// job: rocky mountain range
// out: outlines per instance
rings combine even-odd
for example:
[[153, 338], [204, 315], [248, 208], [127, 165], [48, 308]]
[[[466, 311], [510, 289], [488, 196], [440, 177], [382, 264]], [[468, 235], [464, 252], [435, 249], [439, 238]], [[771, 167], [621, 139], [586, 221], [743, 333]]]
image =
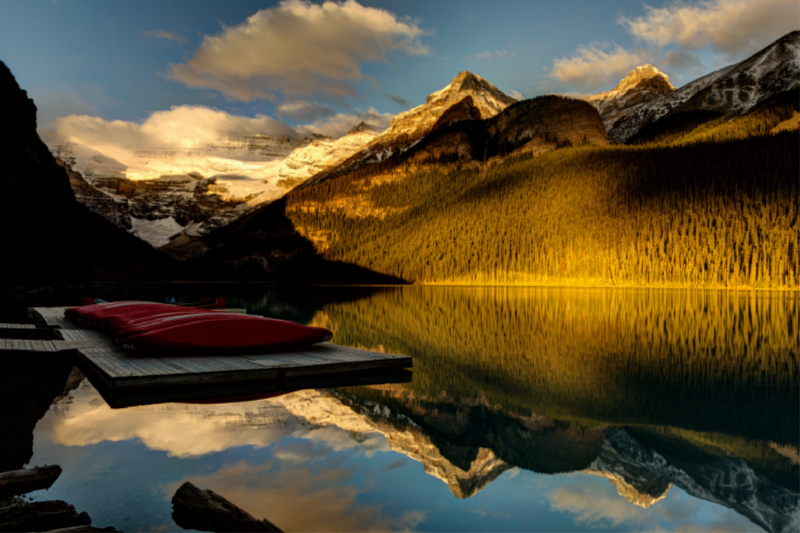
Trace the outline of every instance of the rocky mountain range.
[[[215, 250], [206, 260], [213, 269], [222, 264], [241, 270], [253, 270], [271, 274], [301, 254], [312, 255], [326, 248], [327, 233], [310, 232], [303, 226], [291, 227], [286, 218], [294, 213], [339, 213], [348, 216], [385, 216], [387, 211], [374, 203], [370, 196], [372, 186], [394, 180], [432, 164], [476, 165], [493, 164], [508, 156], [537, 155], [565, 145], [587, 143], [601, 145], [607, 144], [604, 125], [597, 111], [588, 103], [577, 99], [558, 96], [545, 96], [520, 102], [499, 98], [500, 92], [479, 77], [462, 71], [448, 87], [429, 96], [428, 102], [375, 138], [370, 145], [331, 170], [319, 173], [290, 192], [279, 202], [265, 206], [247, 218], [191, 242], [177, 243], [173, 253], [188, 257]], [[304, 198], [305, 193], [323, 186], [343, 191], [336, 197]], [[350, 184], [356, 174], [372, 177], [370, 184]], [[445, 109], [440, 103], [446, 100], [451, 105]], [[431, 115], [423, 113], [427, 105]], [[506, 102], [511, 104], [497, 112]]]
[[[484, 165], [525, 153], [536, 155], [568, 144], [620, 142], [633, 142], [686, 117], [713, 118], [744, 113], [800, 88], [800, 32], [792, 32], [749, 58], [675, 89], [666, 75], [651, 65], [638, 66], [610, 91], [581, 100], [547, 95], [518, 103], [481, 77], [463, 70], [446, 87], [429, 95], [426, 102], [395, 117], [385, 132], [362, 122], [338, 140], [313, 133], [301, 139], [263, 135], [220, 139], [179, 146], [138, 146], [109, 156], [72, 141], [58, 142], [42, 133], [71, 183], [74, 197], [93, 212], [178, 259], [202, 256], [206, 251], [228, 244], [235, 253], [212, 259], [210, 264], [241, 265], [246, 257], [272, 266], [297, 255], [297, 245], [275, 248], [274, 233], [287, 234], [286, 230], [266, 227], [287, 214], [283, 206], [269, 207], [274, 201], [292, 191], [304, 190], [365, 169], [378, 180], [396, 179], [399, 174], [420, 169], [430, 162]], [[354, 191], [353, 203], [336, 207], [342, 199], [313, 206], [315, 210], [348, 209], [357, 214], [375, 214], [367, 189]], [[289, 233], [320, 251], [328, 237], [316, 231], [303, 233], [303, 228], [290, 228]], [[289, 208], [305, 212], [311, 207], [290, 199]], [[780, 126], [784, 129], [797, 128], [796, 118]], [[276, 259], [264, 262], [265, 251]]]
[[614, 90], [586, 98], [601, 112], [607, 127], [609, 140], [616, 142], [627, 142], [643, 129], [656, 127], [656, 123], [663, 124], [671, 119], [693, 113], [705, 113], [710, 117], [741, 114], [779, 94], [797, 90], [800, 86], [800, 31], [793, 31], [745, 60], [708, 74], [673, 91], [666, 76], [648, 65], [634, 69]]
[[704, 455], [694, 449], [688, 458], [686, 452], [667, 440], [655, 439], [653, 443], [659, 451], [640, 442], [628, 429], [612, 429], [605, 432], [605, 439], [596, 459], [585, 472], [607, 478], [617, 489], [619, 494], [640, 507], [649, 507], [665, 497], [670, 487], [675, 485], [694, 497], [713, 502], [736, 511], [767, 531], [778, 532], [796, 531], [800, 524], [800, 500], [796, 492], [775, 483], [758, 472], [744, 460], [734, 457], [716, 457]]
[[653, 66], [647, 64], [635, 68], [618, 83], [612, 90], [585, 97], [584, 100], [595, 106], [599, 113], [607, 130], [611, 129], [616, 121], [630, 113], [634, 109], [664, 95], [671, 93], [675, 90], [669, 80], [668, 76]]
[[[131, 150], [131, 164], [127, 167], [106, 156], [91, 153], [87, 148], [68, 143], [52, 145], [51, 150], [59, 164], [67, 170], [76, 199], [91, 210], [157, 248], [163, 247], [175, 239], [192, 240], [243, 216], [262, 204], [275, 200], [308, 178], [340, 163], [380, 133], [377, 128], [362, 122], [338, 139], [312, 133], [297, 141], [284, 137], [259, 136], [245, 139], [224, 139], [214, 143], [205, 143], [189, 149]], [[141, 178], [144, 172], [136, 169], [169, 172], [149, 179], [132, 179], [127, 176]], [[211, 178], [200, 172], [215, 173]]]
[[403, 153], [421, 141], [426, 135], [453, 122], [461, 120], [462, 115], [453, 112], [468, 103], [468, 109], [464, 111], [469, 119], [485, 120], [493, 117], [517, 101], [505, 94], [483, 78], [468, 71], [462, 71], [453, 79], [449, 85], [429, 95], [424, 103], [408, 111], [396, 115], [392, 120], [389, 128], [371, 140], [368, 146], [350, 157], [337, 167], [318, 174], [308, 184], [313, 184], [367, 165], [381, 162]]

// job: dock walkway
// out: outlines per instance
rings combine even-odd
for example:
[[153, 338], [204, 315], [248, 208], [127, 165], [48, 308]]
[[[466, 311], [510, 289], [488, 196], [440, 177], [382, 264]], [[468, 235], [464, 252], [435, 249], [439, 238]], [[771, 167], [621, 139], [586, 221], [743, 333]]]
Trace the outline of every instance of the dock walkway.
[[55, 330], [60, 340], [0, 340], [0, 352], [75, 353], [83, 371], [100, 383], [113, 395], [117, 393], [130, 393], [200, 387], [218, 390], [220, 385], [229, 393], [236, 393], [255, 388], [263, 392], [265, 383], [273, 385], [274, 390], [286, 390], [320, 378], [340, 376], [367, 371], [400, 371], [412, 367], [412, 358], [323, 343], [314, 345], [298, 351], [257, 355], [223, 356], [148, 356], [134, 355], [114, 344], [110, 337], [101, 332], [79, 328], [64, 317], [64, 308], [32, 308], [34, 320], [45, 329]]

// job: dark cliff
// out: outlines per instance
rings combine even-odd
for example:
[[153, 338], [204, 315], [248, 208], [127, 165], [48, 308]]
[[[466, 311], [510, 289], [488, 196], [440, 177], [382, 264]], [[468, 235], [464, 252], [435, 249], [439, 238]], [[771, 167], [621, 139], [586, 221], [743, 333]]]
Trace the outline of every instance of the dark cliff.
[[154, 279], [170, 273], [173, 261], [77, 203], [66, 170], [57, 163], [37, 133], [36, 105], [20, 87], [6, 65], [0, 61], [0, 158], [3, 162], [0, 172], [0, 223], [3, 229], [1, 241], [4, 252], [0, 268], [1, 285], [8, 287], [56, 285], [106, 280]]

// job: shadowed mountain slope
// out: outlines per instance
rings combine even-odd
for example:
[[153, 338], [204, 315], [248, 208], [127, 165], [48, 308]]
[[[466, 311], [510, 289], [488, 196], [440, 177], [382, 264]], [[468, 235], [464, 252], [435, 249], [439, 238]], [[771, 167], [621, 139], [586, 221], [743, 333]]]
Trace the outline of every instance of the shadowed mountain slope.
[[76, 202], [67, 173], [55, 160], [36, 132], [36, 107], [19, 86], [8, 68], [0, 61], [0, 157], [4, 162], [0, 172], [0, 185], [4, 193], [0, 196], [0, 223], [4, 229], [2, 241], [6, 253], [0, 271], [3, 285], [42, 285], [87, 282], [97, 279], [151, 279], [168, 273], [173, 265], [170, 259], [154, 250], [146, 243], [130, 235]]

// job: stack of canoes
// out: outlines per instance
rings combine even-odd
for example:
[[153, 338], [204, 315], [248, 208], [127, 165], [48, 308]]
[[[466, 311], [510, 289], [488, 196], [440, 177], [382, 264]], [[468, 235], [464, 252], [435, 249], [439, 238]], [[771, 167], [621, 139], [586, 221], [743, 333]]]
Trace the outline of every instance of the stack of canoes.
[[327, 329], [300, 325], [292, 322], [208, 309], [182, 307], [175, 305], [138, 301], [93, 304], [69, 309], [66, 313], [67, 318], [84, 327], [100, 330], [110, 335], [117, 344], [136, 353], [176, 355], [220, 355], [266, 353], [297, 350], [310, 345], [330, 340], [333, 334]]

